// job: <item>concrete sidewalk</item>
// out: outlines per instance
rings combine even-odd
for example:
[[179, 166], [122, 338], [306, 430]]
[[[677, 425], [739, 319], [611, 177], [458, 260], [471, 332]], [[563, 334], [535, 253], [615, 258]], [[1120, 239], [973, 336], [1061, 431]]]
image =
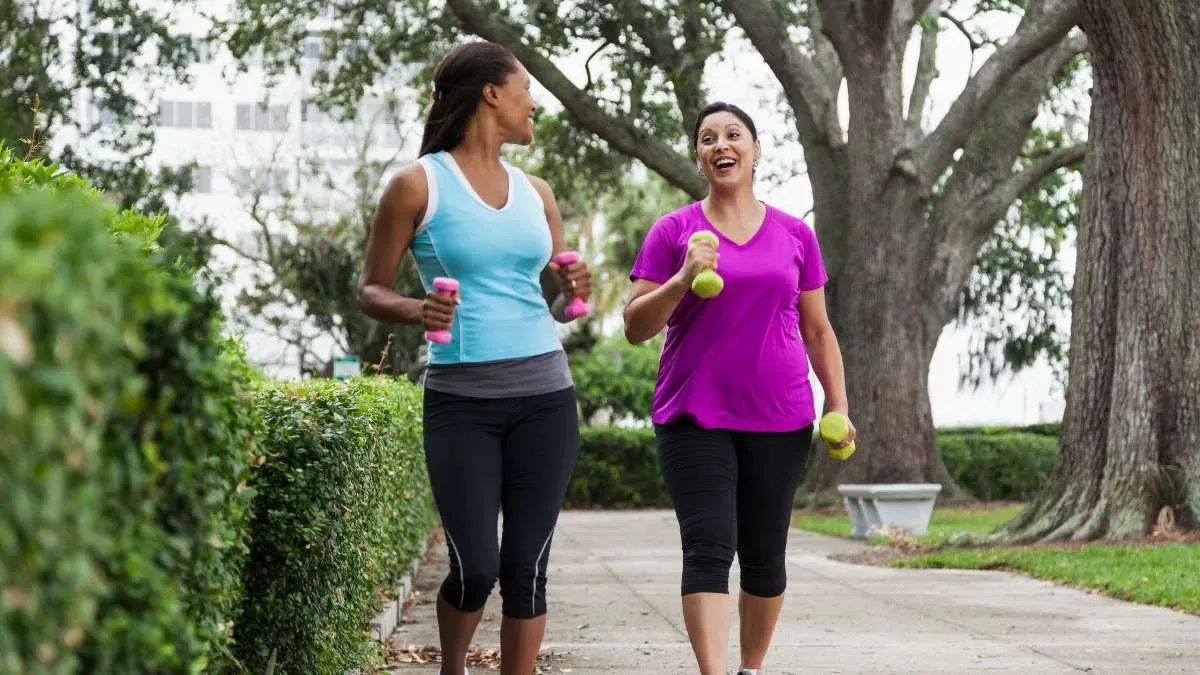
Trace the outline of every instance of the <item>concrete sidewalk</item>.
[[[898, 570], [834, 562], [827, 555], [860, 550], [860, 544], [793, 530], [788, 548], [789, 595], [764, 670], [771, 675], [790, 673], [975, 673], [979, 672], [1062, 673], [1200, 673], [1200, 618], [1168, 610], [1135, 605], [1000, 572]], [[697, 673], [682, 622], [679, 600], [680, 551], [675, 516], [667, 511], [646, 512], [566, 512], [561, 517], [552, 553], [548, 587], [550, 611], [544, 647], [546, 673]], [[423, 568], [417, 586], [420, 596], [393, 638], [393, 644], [437, 647], [438, 642], [433, 599], [446, 569], [443, 549]], [[473, 648], [499, 648], [499, 591], [490, 600]], [[392, 673], [437, 673], [437, 664], [396, 666]], [[738, 665], [736, 610], [730, 632], [730, 669]], [[738, 564], [734, 563], [730, 586], [736, 593]]]

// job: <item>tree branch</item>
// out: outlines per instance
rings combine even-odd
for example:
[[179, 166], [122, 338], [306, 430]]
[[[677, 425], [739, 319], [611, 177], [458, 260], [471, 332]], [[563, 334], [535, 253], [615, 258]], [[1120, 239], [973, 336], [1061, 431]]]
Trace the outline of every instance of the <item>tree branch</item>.
[[[1038, 173], [1025, 173], [1023, 178], [1014, 177], [1014, 164], [1028, 142], [1030, 130], [1052, 79], [1076, 55], [1084, 43], [1082, 37], [1062, 41], [1056, 50], [1042, 54], [1019, 70], [1002, 89], [996, 103], [990, 107], [968, 139], [949, 179], [941, 189], [930, 216], [923, 248], [927, 251], [931, 285], [928, 294], [939, 302], [949, 317], [953, 313], [963, 286], [969, 277], [976, 254], [1007, 209], [1027, 188], [1014, 192]], [[1058, 163], [1071, 163], [1073, 152], [1082, 151], [1082, 147], [1069, 151], [1055, 151], [1035, 160], [1033, 166], [1043, 169], [1042, 177]]]
[[674, 70], [679, 64], [681, 56], [679, 50], [675, 49], [673, 37], [661, 30], [665, 25], [666, 21], [664, 17], [652, 15], [652, 7], [645, 3], [632, 3], [639, 11], [630, 18], [630, 25], [645, 44], [650, 53], [651, 58], [657, 63], [661, 65], [668, 71]]
[[1001, 183], [985, 197], [977, 201], [981, 218], [994, 222], [998, 221], [1009, 207], [1048, 175], [1064, 167], [1081, 162], [1086, 155], [1087, 142], [1059, 148], [1035, 160], [1023, 169], [1017, 172]]
[[895, 0], [891, 16], [891, 31], [893, 43], [902, 50], [908, 42], [913, 27], [924, 13], [926, 7], [930, 4], [930, 0]]
[[637, 159], [671, 183], [695, 198], [700, 198], [707, 193], [706, 183], [696, 170], [691, 160], [651, 134], [607, 113], [587, 94], [570, 81], [563, 72], [548, 59], [522, 40], [519, 33], [472, 0], [447, 0], [447, 4], [467, 30], [487, 40], [503, 45], [515, 54], [535, 78], [562, 103], [566, 110], [579, 125], [602, 138], [618, 151]]
[[926, 184], [933, 184], [949, 166], [955, 151], [962, 146], [991, 103], [1009, 80], [1021, 67], [1060, 42], [1078, 21], [1078, 8], [1074, 0], [1044, 0], [1040, 2], [1032, 1], [1014, 35], [987, 60], [970, 80], [939, 125], [928, 137], [918, 163]]
[[835, 97], [844, 74], [842, 64], [836, 49], [824, 31], [821, 14], [815, 3], [809, 3], [808, 10], [808, 24], [810, 28], [814, 63], [824, 80], [824, 84], [830, 96]]
[[248, 261], [270, 266], [270, 262], [263, 257], [251, 254], [232, 242], [222, 237], [215, 235], [209, 235], [209, 237], [214, 244], [222, 246], [230, 250], [237, 255]]
[[682, 49], [676, 49], [674, 36], [664, 28], [668, 25], [669, 18], [656, 11], [645, 2], [631, 3], [635, 13], [630, 20], [630, 25], [649, 51], [651, 60], [666, 73], [670, 80], [685, 128], [688, 128], [701, 107], [704, 95], [703, 80], [704, 64], [713, 52], [712, 48], [701, 44], [700, 20], [694, 11], [683, 17], [684, 45]]
[[961, 20], [956, 18], [948, 12], [942, 14], [952, 25], [956, 27], [959, 31], [967, 40], [971, 51], [974, 52], [982, 47], [983, 43], [979, 41], [976, 37], [971, 34], [965, 23]]
[[734, 16], [753, 45], [760, 53], [780, 83], [794, 112], [800, 142], [807, 147], [818, 145], [837, 147], [843, 145], [842, 133], [837, 116], [835, 92], [828, 84], [828, 77], [824, 76], [812, 59], [802, 53], [790, 37], [778, 14], [767, 0], [725, 0], [723, 4]]
[[922, 134], [923, 113], [931, 91], [932, 83], [938, 74], [936, 60], [940, 31], [938, 18], [942, 14], [941, 10], [942, 0], [933, 0], [926, 15], [932, 20], [923, 28], [920, 49], [913, 88], [910, 95], [907, 117], [907, 147], [916, 147]]

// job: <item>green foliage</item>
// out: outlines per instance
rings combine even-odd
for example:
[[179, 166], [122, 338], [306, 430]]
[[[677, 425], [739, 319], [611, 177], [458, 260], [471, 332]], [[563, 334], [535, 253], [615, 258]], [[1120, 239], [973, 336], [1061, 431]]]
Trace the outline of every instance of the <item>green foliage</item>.
[[[1035, 425], [1027, 427], [1002, 427], [946, 429], [937, 431], [937, 443], [948, 471], [958, 486], [974, 497], [984, 500], [1027, 500], [1038, 493], [1054, 465], [1058, 450], [1057, 425]], [[654, 430], [650, 428], [583, 428], [581, 457], [569, 488], [566, 502], [569, 508], [608, 507], [661, 507], [670, 505], [657, 460]]]
[[[0, 489], [8, 500], [0, 522], [0, 671], [36, 673], [261, 672], [273, 649], [282, 668], [308, 664], [290, 672], [344, 672], [366, 658], [365, 622], [380, 605], [379, 588], [394, 587], [399, 574], [421, 550], [433, 518], [421, 450], [419, 393], [414, 387], [379, 379], [290, 385], [266, 383], [246, 364], [241, 346], [223, 337], [218, 296], [196, 268], [205, 251], [157, 218], [123, 210], [81, 179], [38, 161], [25, 163], [0, 149], [0, 354], [0, 420], [8, 450], [0, 455]], [[244, 662], [235, 659], [232, 641], [236, 625]]]
[[[291, 221], [292, 236], [273, 235], [262, 245], [264, 265], [253, 269], [250, 284], [237, 295], [243, 322], [249, 324], [259, 319], [274, 334], [299, 348], [305, 356], [306, 374], [332, 376], [332, 362], [309, 351], [316, 335], [332, 335], [342, 351], [357, 355], [365, 366], [382, 365], [382, 373], [414, 376], [421, 364], [421, 351], [424, 344], [423, 331], [419, 325], [383, 324], [365, 315], [357, 302], [357, 284], [365, 252], [371, 212], [364, 203], [361, 209], [337, 217], [327, 224], [298, 218]], [[406, 254], [398, 270], [395, 291], [410, 297], [423, 297], [413, 258]]]
[[265, 462], [259, 470], [251, 529], [252, 543], [242, 617], [236, 632], [240, 658], [250, 672], [260, 673], [274, 653], [280, 673], [341, 674], [365, 662], [371, 645], [364, 625], [381, 607], [380, 586], [394, 587], [396, 578], [421, 551], [432, 522], [432, 503], [425, 476], [421, 439], [421, 405], [417, 387], [385, 378], [354, 378], [347, 381], [313, 380], [298, 384], [281, 383], [264, 386], [257, 399], [269, 430], [263, 449]]
[[[0, 269], [4, 269], [4, 283], [0, 284], [0, 425], [4, 430], [4, 452], [0, 454], [0, 488], [8, 505], [0, 513], [0, 577], [5, 581], [0, 603], [0, 668], [7, 672], [74, 673], [81, 667], [73, 652], [93, 626], [105, 586], [101, 573], [105, 554], [114, 547], [112, 527], [100, 513], [108, 496], [104, 476], [104, 432], [115, 408], [135, 409], [142, 395], [131, 351], [145, 349], [133, 322], [155, 300], [153, 291], [141, 288], [146, 271], [135, 250], [109, 237], [104, 228], [112, 212], [88, 203], [84, 194], [6, 191], [0, 199]], [[112, 321], [123, 315], [132, 321]]]
[[622, 337], [608, 339], [598, 344], [588, 352], [581, 353], [572, 359], [571, 368], [584, 424], [597, 424], [597, 414], [606, 413], [614, 420], [649, 421], [651, 402], [658, 370], [661, 338], [636, 346], [631, 345]]
[[670, 506], [670, 500], [663, 482], [657, 457], [653, 429], [626, 429], [611, 427], [586, 427], [581, 429], [582, 443], [581, 454], [567, 491], [563, 508], [649, 508]]
[[[330, 165], [314, 151], [298, 163], [303, 185], [319, 186], [315, 194], [305, 191], [284, 194], [281, 202], [270, 202], [269, 209], [253, 194], [248, 216], [256, 223], [254, 249], [247, 249], [205, 231], [204, 238], [233, 252], [238, 257], [237, 272], [250, 278], [238, 293], [234, 319], [249, 331], [265, 333], [294, 347], [300, 353], [302, 375], [332, 376], [332, 359], [322, 346], [320, 354], [313, 346], [332, 338], [339, 352], [356, 355], [369, 372], [416, 377], [423, 363], [424, 336], [420, 325], [384, 324], [364, 314], [357, 301], [357, 285], [383, 177], [398, 166], [407, 147], [379, 150], [391, 141], [383, 136], [406, 123], [400, 107], [408, 97], [400, 93], [369, 102], [358, 109], [329, 111], [329, 119], [339, 119], [339, 140], [354, 151], [349, 164]], [[408, 297], [424, 296], [412, 257], [406, 254], [399, 263], [394, 290]]]
[[[960, 298], [958, 324], [974, 329], [967, 364], [962, 376], [963, 383], [975, 387], [997, 379], [1005, 372], [1018, 372], [1045, 358], [1064, 386], [1069, 342], [1069, 310], [1071, 302], [1071, 279], [1062, 267], [1063, 251], [1079, 225], [1081, 189], [1080, 167], [1076, 166], [1048, 175], [1014, 205], [1010, 217], [995, 228], [978, 255], [972, 275]], [[1035, 132], [1035, 155], [1047, 154], [1070, 143], [1061, 133]]]
[[241, 590], [241, 557], [246, 549], [244, 518], [250, 497], [246, 456], [258, 431], [258, 419], [245, 400], [252, 377], [239, 352], [220, 337], [218, 299], [200, 290], [191, 268], [179, 265], [174, 249], [156, 243], [163, 221], [118, 208], [78, 178], [41, 163], [22, 163], [0, 150], [0, 265], [5, 271], [0, 304], [0, 421], [19, 452], [5, 452], [0, 470], [0, 485], [10, 501], [0, 539], [0, 576], [6, 580], [0, 603], [0, 665], [19, 672], [197, 672], [222, 665], [228, 641], [228, 625]]
[[939, 434], [938, 444], [948, 472], [957, 485], [978, 499], [987, 500], [1028, 500], [1036, 496], [1041, 490], [1055, 463], [1058, 452], [1058, 439], [1052, 436], [1019, 432], [985, 434]]
[[[166, 81], [187, 81], [186, 69], [197, 55], [197, 44], [190, 36], [172, 31], [168, 11], [129, 0], [92, 0], [85, 5], [71, 3], [43, 5], [15, 0], [0, 0], [0, 81], [0, 143], [27, 156], [29, 139], [39, 147], [29, 155], [46, 157], [57, 133], [72, 127], [101, 148], [101, 153], [83, 155], [76, 144], [59, 144], [54, 160], [87, 177], [105, 190], [117, 195], [120, 204], [150, 211], [162, 210], [164, 193], [181, 191], [191, 182], [187, 172], [176, 168], [153, 171], [145, 162], [152, 148], [158, 110], [138, 101], [135, 95], [147, 86]], [[86, 92], [89, 105], [81, 110], [75, 96]], [[102, 106], [107, 112], [98, 116], [90, 104]], [[75, 35], [76, 28], [87, 27]]]

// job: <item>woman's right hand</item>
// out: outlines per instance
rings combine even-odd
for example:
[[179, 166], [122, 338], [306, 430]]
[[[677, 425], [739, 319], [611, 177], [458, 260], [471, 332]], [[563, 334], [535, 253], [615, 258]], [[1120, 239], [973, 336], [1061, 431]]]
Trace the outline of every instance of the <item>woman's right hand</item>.
[[422, 320], [426, 331], [435, 331], [450, 330], [453, 317], [454, 306], [459, 303], [459, 295], [457, 291], [451, 295], [446, 295], [439, 291], [434, 291], [427, 294], [422, 304]]
[[707, 269], [717, 270], [719, 255], [713, 242], [707, 238], [698, 238], [689, 242], [686, 258], [679, 273], [683, 282], [689, 286], [698, 274]]

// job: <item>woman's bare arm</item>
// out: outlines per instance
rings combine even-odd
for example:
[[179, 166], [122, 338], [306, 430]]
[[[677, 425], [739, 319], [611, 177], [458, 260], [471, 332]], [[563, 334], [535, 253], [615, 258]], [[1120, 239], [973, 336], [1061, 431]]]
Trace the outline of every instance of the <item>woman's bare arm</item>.
[[825, 393], [825, 410], [848, 414], [849, 407], [844, 372], [843, 361], [838, 340], [828, 317], [823, 288], [810, 291], [801, 292], [798, 307], [800, 315], [800, 331], [814, 371]]
[[405, 297], [393, 291], [400, 262], [409, 248], [415, 229], [415, 225], [424, 215], [428, 198], [428, 186], [424, 170], [419, 164], [414, 163], [403, 169], [390, 180], [381, 197], [373, 217], [364, 261], [357, 288], [358, 304], [365, 314], [377, 320], [388, 323], [422, 324], [422, 298]]

